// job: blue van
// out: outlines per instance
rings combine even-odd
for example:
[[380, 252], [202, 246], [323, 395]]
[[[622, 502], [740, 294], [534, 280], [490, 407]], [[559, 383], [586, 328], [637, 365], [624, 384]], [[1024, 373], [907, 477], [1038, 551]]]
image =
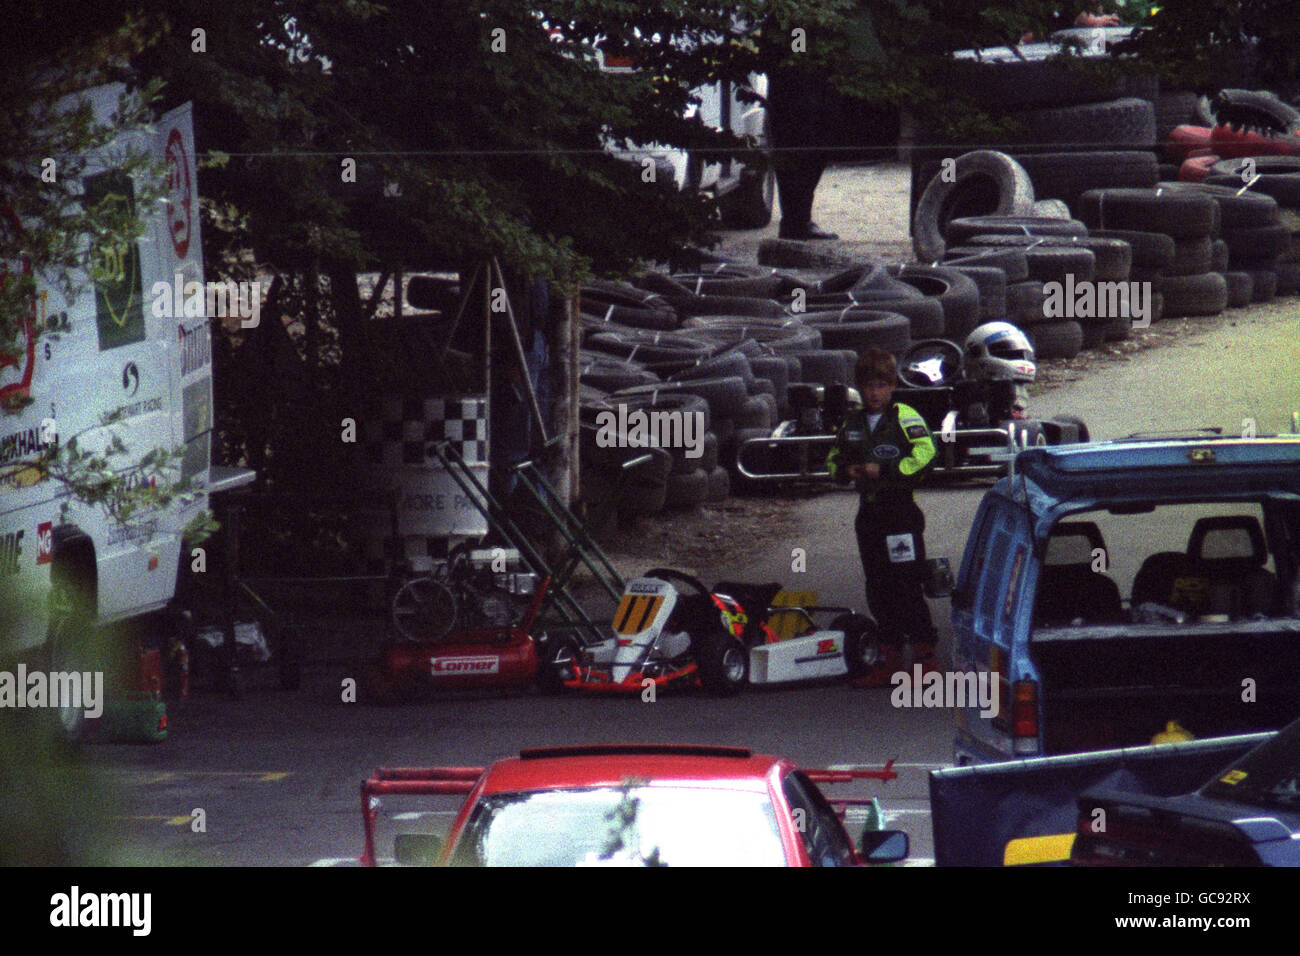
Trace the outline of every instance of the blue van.
[[1300, 435], [1240, 439], [1198, 435], [1031, 448], [1016, 456], [1013, 473], [989, 490], [979, 507], [952, 594], [955, 671], [980, 674], [997, 687], [997, 708], [961, 707], [957, 714], [956, 759], [958, 765], [1275, 729], [1300, 715]]

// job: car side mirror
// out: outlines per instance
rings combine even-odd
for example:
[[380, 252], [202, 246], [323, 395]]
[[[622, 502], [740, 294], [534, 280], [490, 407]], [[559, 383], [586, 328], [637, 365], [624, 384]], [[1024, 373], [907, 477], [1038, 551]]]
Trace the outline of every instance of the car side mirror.
[[394, 856], [399, 864], [414, 866], [431, 866], [435, 864], [442, 850], [444, 841], [442, 837], [428, 834], [396, 834], [394, 844]]
[[867, 828], [862, 832], [860, 840], [860, 852], [866, 862], [874, 864], [898, 862], [906, 858], [909, 852], [909, 836], [902, 830], [878, 830]]
[[923, 590], [926, 596], [932, 598], [940, 598], [947, 597], [953, 594], [953, 578], [948, 560], [942, 557], [926, 560], [925, 565], [925, 572], [926, 576], [923, 585]]

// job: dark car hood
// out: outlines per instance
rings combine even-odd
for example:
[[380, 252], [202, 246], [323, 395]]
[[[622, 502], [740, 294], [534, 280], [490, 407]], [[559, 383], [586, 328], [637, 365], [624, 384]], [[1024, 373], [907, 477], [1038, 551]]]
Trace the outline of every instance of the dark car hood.
[[[1272, 855], [1267, 845], [1287, 841], [1288, 847], [1294, 843], [1293, 836], [1300, 828], [1300, 812], [1278, 811], [1210, 798], [1197, 793], [1168, 797], [1147, 796], [1108, 788], [1095, 788], [1079, 797], [1081, 825], [1072, 860], [1082, 865], [1256, 865]], [[1104, 819], [1105, 827], [1094, 833], [1088, 821]], [[1097, 818], [1096, 810], [1103, 810], [1106, 816]]]

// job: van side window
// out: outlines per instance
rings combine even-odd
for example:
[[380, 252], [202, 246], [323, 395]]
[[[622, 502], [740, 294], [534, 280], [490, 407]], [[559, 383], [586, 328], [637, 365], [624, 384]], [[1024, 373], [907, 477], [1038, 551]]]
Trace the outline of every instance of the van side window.
[[1008, 580], [1003, 609], [1003, 622], [1010, 622], [1014, 611], [1020, 583], [1022, 576], [1027, 550], [1025, 546], [1021, 545], [1016, 550]]
[[1000, 572], [1006, 567], [1007, 555], [1010, 547], [1011, 535], [1000, 529], [994, 535], [989, 561], [985, 566], [985, 572], [980, 583], [980, 616], [986, 628], [991, 626], [997, 615], [997, 603], [1001, 593], [1001, 585], [1004, 579]]
[[989, 518], [979, 523], [979, 528], [973, 548], [972, 559], [968, 567], [963, 569], [966, 575], [958, 582], [959, 587], [972, 588], [978, 585], [984, 566], [990, 530], [994, 522], [991, 516]]

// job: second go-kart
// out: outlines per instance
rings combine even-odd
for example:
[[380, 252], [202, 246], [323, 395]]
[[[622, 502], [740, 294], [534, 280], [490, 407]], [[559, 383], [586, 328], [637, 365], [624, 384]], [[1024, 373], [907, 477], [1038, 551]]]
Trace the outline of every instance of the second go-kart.
[[[916, 342], [898, 362], [898, 384], [892, 398], [913, 408], [923, 417], [934, 438], [938, 454], [929, 467], [936, 477], [990, 477], [1005, 474], [1015, 456], [1025, 447], [1090, 441], [1086, 423], [1072, 415], [1040, 420], [1029, 417], [1027, 385], [1036, 379], [1035, 352], [1022, 330], [1006, 322], [988, 322], [973, 330], [962, 345], [941, 338]], [[737, 468], [743, 478], [754, 481], [828, 476], [824, 461], [835, 441], [835, 432], [849, 411], [861, 404], [857, 390], [841, 384], [832, 386], [792, 385], [788, 396], [795, 415], [780, 425], [770, 437], [747, 439], [738, 451]]]
[[[843, 677], [865, 678], [886, 658], [881, 636], [873, 619], [844, 607], [771, 606], [782, 585], [721, 582], [711, 589], [694, 577], [673, 569], [657, 568], [627, 583], [613, 620], [613, 636], [602, 643], [581, 647], [575, 642], [549, 642], [543, 665], [550, 686], [592, 691], [639, 692], [652, 684], [693, 683], [716, 695], [733, 695], [748, 685]], [[794, 614], [802, 622], [797, 634], [782, 640], [769, 622], [777, 614]], [[816, 623], [816, 616], [835, 615], [825, 627]]]

